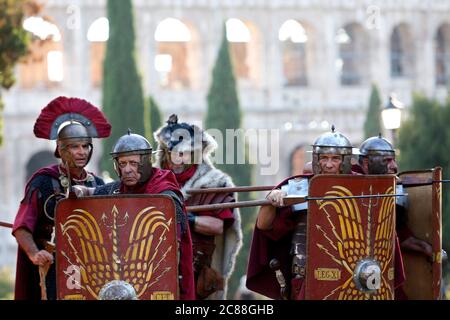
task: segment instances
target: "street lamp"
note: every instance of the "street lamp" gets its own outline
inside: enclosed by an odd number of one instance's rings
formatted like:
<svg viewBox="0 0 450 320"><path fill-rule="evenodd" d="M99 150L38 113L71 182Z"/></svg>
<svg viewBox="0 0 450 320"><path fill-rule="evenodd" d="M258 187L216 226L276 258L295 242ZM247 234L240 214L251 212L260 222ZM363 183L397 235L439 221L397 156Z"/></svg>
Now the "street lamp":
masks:
<svg viewBox="0 0 450 320"><path fill-rule="evenodd" d="M401 121L401 109L405 106L398 100L394 94L391 94L389 98L389 102L386 106L382 111L382 117L383 123L385 128L392 131L392 141L395 149L396 144L396 140L397 130L399 129Z"/></svg>

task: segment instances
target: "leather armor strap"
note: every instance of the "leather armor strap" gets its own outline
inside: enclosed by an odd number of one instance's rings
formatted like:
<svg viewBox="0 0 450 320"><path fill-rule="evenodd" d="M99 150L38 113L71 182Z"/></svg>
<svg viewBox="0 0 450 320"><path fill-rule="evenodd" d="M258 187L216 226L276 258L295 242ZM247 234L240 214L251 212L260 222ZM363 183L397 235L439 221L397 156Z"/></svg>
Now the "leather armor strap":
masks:
<svg viewBox="0 0 450 320"><path fill-rule="evenodd" d="M306 214L300 214L294 232L291 245L291 255L293 255L292 266L292 274L294 278L304 278L306 274L306 232L307 228L306 219L307 218Z"/></svg>

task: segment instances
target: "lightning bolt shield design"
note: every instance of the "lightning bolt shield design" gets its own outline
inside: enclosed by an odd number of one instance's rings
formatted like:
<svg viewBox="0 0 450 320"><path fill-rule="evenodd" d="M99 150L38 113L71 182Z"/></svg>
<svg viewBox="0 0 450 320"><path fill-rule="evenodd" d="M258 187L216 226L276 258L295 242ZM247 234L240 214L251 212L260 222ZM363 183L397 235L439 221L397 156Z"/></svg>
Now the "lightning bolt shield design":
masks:
<svg viewBox="0 0 450 320"><path fill-rule="evenodd" d="M315 177L311 180L309 190L309 197L323 197L323 200L310 201L308 212L306 299L369 300L388 300L394 298L394 289L393 280L394 275L395 197L386 197L378 198L369 196L395 193L395 176L372 176L326 175ZM347 198L360 195L368 196L367 198ZM364 273L364 285L359 281ZM345 199L335 199L340 197Z"/></svg>
<svg viewBox="0 0 450 320"><path fill-rule="evenodd" d="M95 197L62 200L57 208L56 238L57 244L57 299L101 299L102 288L113 283L123 283L130 287L136 299L178 299L178 273L175 207L172 198L165 196L141 195L123 196ZM68 287L66 283L68 274L65 270L77 269L80 275L78 284Z"/></svg>

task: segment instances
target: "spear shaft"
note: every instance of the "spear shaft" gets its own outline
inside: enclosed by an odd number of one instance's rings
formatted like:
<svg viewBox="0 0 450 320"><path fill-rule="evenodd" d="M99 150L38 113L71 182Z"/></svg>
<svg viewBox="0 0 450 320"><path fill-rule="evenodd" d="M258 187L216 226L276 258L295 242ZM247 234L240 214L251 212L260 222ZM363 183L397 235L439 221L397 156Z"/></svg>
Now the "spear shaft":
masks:
<svg viewBox="0 0 450 320"><path fill-rule="evenodd" d="M195 212L215 210L257 206L270 205L272 204L272 201L265 199L261 200L243 201L203 205L187 206L186 209L189 212ZM376 195L365 195L353 196L331 197L319 197L297 196L288 196L283 198L285 206L287 206L302 203L307 201L324 200L328 201L333 200L348 199L371 198L396 197L394 196L406 196L406 194L378 194Z"/></svg>

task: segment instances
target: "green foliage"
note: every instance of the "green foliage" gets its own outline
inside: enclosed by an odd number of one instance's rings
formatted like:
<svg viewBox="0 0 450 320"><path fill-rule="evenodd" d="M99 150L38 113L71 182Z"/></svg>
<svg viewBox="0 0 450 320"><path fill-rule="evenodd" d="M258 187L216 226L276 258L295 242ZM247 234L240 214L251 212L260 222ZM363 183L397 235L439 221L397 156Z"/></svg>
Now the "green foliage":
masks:
<svg viewBox="0 0 450 320"><path fill-rule="evenodd" d="M221 130L224 134L226 129L240 128L241 124L241 114L236 87L236 83L229 51L229 44L226 37L225 28L224 26L222 42L215 65L213 69L212 82L207 98L208 106L208 111L205 122L206 128L215 128Z"/></svg>
<svg viewBox="0 0 450 320"><path fill-rule="evenodd" d="M212 128L220 130L224 138L224 145L219 145L223 153L225 162L227 153L234 152L233 164L216 164L218 168L229 174L232 178L235 184L239 186L252 185L252 166L248 164L238 164L238 154L243 151L237 148L245 148L241 134L233 138L233 141L226 141L226 129L237 129L241 128L241 113L236 86L236 82L229 50L229 44L226 37L226 31L224 26L222 41L212 75L212 81L207 98L208 106L208 110L205 121L205 128L212 129ZM232 298L239 284L239 280L241 276L246 274L247 261L251 239L252 231L255 219L255 208L241 208L242 228L244 235L244 244L237 258L235 270L229 282L229 298ZM249 194L242 193L239 200L248 200L253 197ZM247 153L245 149L245 163L248 163Z"/></svg>
<svg viewBox="0 0 450 320"><path fill-rule="evenodd" d="M0 0L0 84L0 114L3 112L3 103L1 97L1 89L9 89L15 83L14 68L19 59L28 53L28 47L30 40L30 35L21 27L24 19L24 11L27 0ZM2 144L3 136L3 117L0 115L0 145Z"/></svg>
<svg viewBox="0 0 450 320"><path fill-rule="evenodd" d="M378 136L378 134L382 132L381 129L381 121L380 117L381 107L381 101L378 88L374 83L372 86L368 109L367 111L366 120L364 124L364 133L365 139L370 138L368 137Z"/></svg>
<svg viewBox="0 0 450 320"><path fill-rule="evenodd" d="M420 169L428 169L437 166L442 167L444 179L450 179L450 159L449 155L450 145L450 99L445 105L415 94L409 119L402 124L399 134L399 146L400 150L399 161L401 171ZM450 235L450 189L448 184L444 184L442 189L443 201L443 246L449 253Z"/></svg>
<svg viewBox="0 0 450 320"><path fill-rule="evenodd" d="M0 300L12 300L13 298L14 286L14 282L12 274L12 271L8 268L2 268L4 269L0 269Z"/></svg>
<svg viewBox="0 0 450 320"><path fill-rule="evenodd" d="M152 96L149 96L147 102L146 106L145 125L146 135L155 150L157 144L155 141L152 133L162 126L162 117L160 109L158 105Z"/></svg>
<svg viewBox="0 0 450 320"><path fill-rule="evenodd" d="M140 76L138 72L135 56L135 35L133 21L134 18L132 8L131 0L108 0L107 5L107 11L110 28L109 38L107 44L106 54L104 65L103 98L103 110L112 125L112 132L109 138L103 140L103 155L101 163L102 170L113 172L109 154L118 138L126 133L129 127L134 133L145 135L144 124L144 108L145 104Z"/></svg>

